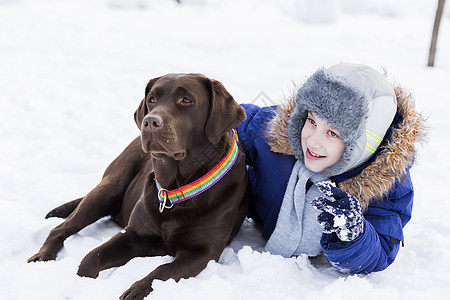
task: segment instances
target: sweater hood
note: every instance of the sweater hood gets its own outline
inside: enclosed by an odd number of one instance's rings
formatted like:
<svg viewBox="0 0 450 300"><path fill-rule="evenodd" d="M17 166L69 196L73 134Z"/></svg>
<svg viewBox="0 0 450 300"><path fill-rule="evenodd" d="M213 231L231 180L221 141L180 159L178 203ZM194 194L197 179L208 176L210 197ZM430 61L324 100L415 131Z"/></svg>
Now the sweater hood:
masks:
<svg viewBox="0 0 450 300"><path fill-rule="evenodd" d="M402 180L407 170L413 165L417 150L417 144L425 141L426 137L426 132L422 115L416 111L415 105L411 95L407 93L400 87L394 87L397 103L397 113L400 117L400 121L390 126L391 134L389 139L384 141L380 146L374 161L355 176L339 183L338 186L342 189L358 198L363 208L367 209L369 202L373 199L379 199L388 194L395 184L396 180ZM288 135L288 122L296 106L295 99L295 93L283 104L278 106L277 111L273 118L269 122L266 137L272 152L284 154L293 155L289 142Z"/></svg>

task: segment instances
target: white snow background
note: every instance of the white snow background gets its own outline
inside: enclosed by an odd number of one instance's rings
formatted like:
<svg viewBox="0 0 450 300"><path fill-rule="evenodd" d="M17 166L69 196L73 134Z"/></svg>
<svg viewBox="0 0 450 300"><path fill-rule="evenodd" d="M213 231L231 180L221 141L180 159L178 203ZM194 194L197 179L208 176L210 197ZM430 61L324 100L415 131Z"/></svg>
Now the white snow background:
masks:
<svg viewBox="0 0 450 300"><path fill-rule="evenodd" d="M107 219L103 219L68 239L54 262L28 264L26 260L38 250L51 229L60 223L61 219L44 219L45 214L54 207L84 195L98 183L105 168L139 133L133 119L133 114L143 96L146 83L151 78L171 72L199 72L221 81L239 103L252 102L262 91L266 96L255 100L260 104L280 101L317 68L341 62L365 63L381 71L386 67L390 80L402 85L414 95L418 109L428 118L429 143L422 147L412 172L416 193L412 219L405 229L405 244L394 263L385 271L365 276L345 276L326 267L316 268L304 257L286 259L262 252L264 242L248 220L231 246L225 249L219 262L212 262L197 277L179 281L154 281L151 299L445 299L450 291L450 197L448 189L450 176L449 94L450 72L450 2L446 7L442 20L435 68L426 67L428 52L437 0L317 0L313 1L289 0L185 0L181 6L172 0L0 0L0 299L115 299L132 284L172 257L138 258L121 267L103 271L97 279L80 278L76 274L78 263L90 250L106 241L121 229Z"/></svg>

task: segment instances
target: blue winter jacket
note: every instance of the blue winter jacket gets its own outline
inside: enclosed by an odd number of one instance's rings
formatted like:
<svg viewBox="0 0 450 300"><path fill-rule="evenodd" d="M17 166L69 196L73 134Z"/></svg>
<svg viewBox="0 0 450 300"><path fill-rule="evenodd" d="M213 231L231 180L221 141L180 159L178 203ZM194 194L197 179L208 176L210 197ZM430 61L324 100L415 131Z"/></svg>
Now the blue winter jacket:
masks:
<svg viewBox="0 0 450 300"><path fill-rule="evenodd" d="M380 191L386 195L372 199L364 214L364 233L354 240L349 242L343 242L338 239L335 233L322 235L321 244L324 254L332 266L343 272L352 274L357 273L367 273L383 270L393 262L398 252L400 242L404 242L403 228L410 219L413 201L413 187L408 170L413 161L407 161L404 170L398 170L398 178L394 178L391 191ZM262 234L267 240L274 230L286 187L296 158L288 154L277 153L271 150L266 134L268 127L271 126L271 121L278 112L275 106L261 108L251 104L243 104L247 117L237 128L239 138L245 150L248 169L251 200L249 215L262 230ZM365 164L351 171L332 178L338 185L348 179L355 178L375 161L383 150L379 149L375 155ZM406 122L401 113L416 113L412 110L404 112L400 111L395 118L392 126L384 138L388 140L399 125Z"/></svg>

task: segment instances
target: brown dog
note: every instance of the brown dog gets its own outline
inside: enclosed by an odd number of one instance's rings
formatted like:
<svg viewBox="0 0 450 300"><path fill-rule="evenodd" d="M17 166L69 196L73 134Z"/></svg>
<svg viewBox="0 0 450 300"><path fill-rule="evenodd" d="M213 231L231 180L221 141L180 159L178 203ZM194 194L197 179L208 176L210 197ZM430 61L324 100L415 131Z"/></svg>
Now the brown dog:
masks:
<svg viewBox="0 0 450 300"><path fill-rule="evenodd" d="M156 256L168 254L175 257L173 262L158 267L141 280L135 283L122 295L120 299L142 299L152 291L151 284L154 279L166 280L170 278L177 280L194 276L203 270L211 259L218 260L224 248L237 233L246 215L248 204L247 177L243 151L239 151L233 129L245 118L245 112L219 82L197 74L169 74L149 81L145 91L145 96L135 114L135 120L141 131L141 137L134 140L107 168L100 184L83 198L70 202L51 211L46 217L68 217L63 223L52 230L39 252L30 258L28 262L54 260L65 239L102 217L111 215L117 223L125 228L107 242L88 253L79 266L78 275L96 278L101 270L123 265L135 256Z"/></svg>

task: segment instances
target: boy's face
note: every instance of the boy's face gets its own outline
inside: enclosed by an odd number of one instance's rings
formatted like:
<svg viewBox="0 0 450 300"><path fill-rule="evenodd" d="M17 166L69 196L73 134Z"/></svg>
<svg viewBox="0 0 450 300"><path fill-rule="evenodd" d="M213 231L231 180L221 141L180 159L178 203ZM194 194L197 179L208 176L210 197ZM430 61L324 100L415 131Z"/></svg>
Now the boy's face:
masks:
<svg viewBox="0 0 450 300"><path fill-rule="evenodd" d="M320 172L336 164L340 159L346 147L340 137L340 132L336 129L332 127L325 121L319 118L313 112L308 112L308 116L304 126L301 132L301 143L306 167L313 172Z"/></svg>

